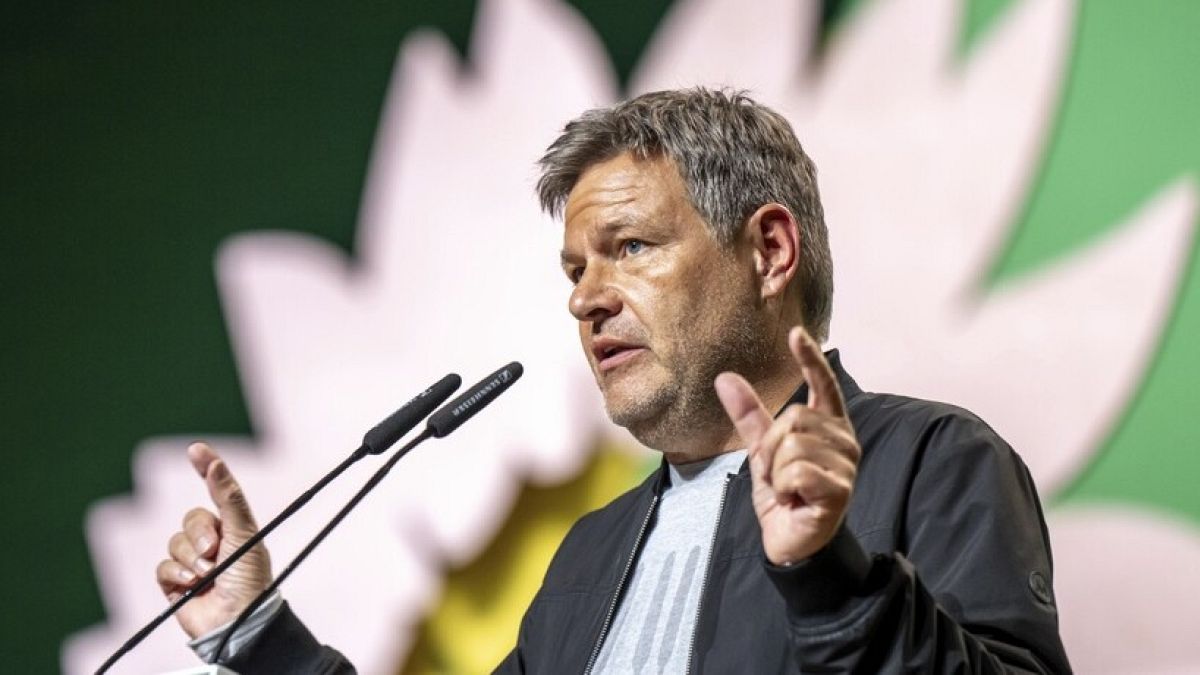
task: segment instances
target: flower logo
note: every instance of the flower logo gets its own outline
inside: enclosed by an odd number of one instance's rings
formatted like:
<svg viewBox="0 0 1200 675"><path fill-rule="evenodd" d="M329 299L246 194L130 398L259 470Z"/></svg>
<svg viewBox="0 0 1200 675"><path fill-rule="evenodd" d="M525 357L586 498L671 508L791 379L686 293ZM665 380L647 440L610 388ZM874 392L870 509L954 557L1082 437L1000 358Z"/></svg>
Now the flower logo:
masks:
<svg viewBox="0 0 1200 675"><path fill-rule="evenodd" d="M567 119L621 95L597 37L573 10L553 0L483 0L476 25L470 75L441 36L423 33L404 42L383 114L361 209L356 260L305 235L270 231L235 238L216 255L220 290L257 439L211 439L226 455L264 520L356 445L359 434L423 385L454 369L469 382L513 358L526 364L526 376L501 403L449 438L416 451L289 583L286 593L315 633L350 656L364 673L390 672L412 652L422 617L436 614L440 597L456 597L442 568L467 566L494 542L527 483L550 486L578 479L598 443L625 457L599 481L614 490L629 484L642 457L625 434L608 423L562 307L568 291L555 264L560 227L538 212L532 193L535 159ZM1076 7L1067 0L1016 0L964 58L955 53L962 0L874 0L857 9L817 62L811 60L819 3L788 1L680 0L663 22L634 75L629 93L697 84L736 85L787 115L820 170L836 265L836 303L832 340L865 388L951 401L980 413L1024 455L1044 496L1054 494L1084 469L1120 417L1156 348L1187 262L1197 209L1196 181L1185 174L1162 186L1109 235L1027 274L995 284L984 283L1035 182L1068 65ZM1200 536L1187 526L1114 504L1050 510L1064 640L1081 672L1182 672L1200 656L1185 627L1200 624L1199 609L1171 598L1200 596L1192 570L1200 565ZM89 538L110 621L72 637L64 648L64 670L87 673L163 604L150 573L179 517L205 498L181 453L187 438L148 439L134 454L135 493L97 504L88 517ZM277 560L287 560L355 488L353 475L279 531L271 543ZM178 631L161 630L121 664L139 673L176 668L190 660ZM1126 574L1152 566L1159 571L1129 585ZM763 25L773 26L771 40L757 39Z"/></svg>

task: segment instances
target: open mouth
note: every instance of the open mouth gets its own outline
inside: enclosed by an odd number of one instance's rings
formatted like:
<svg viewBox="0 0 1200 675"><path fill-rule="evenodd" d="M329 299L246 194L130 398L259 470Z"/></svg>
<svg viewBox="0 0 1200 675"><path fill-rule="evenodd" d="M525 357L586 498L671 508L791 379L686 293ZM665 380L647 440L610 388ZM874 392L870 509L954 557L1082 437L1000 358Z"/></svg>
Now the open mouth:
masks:
<svg viewBox="0 0 1200 675"><path fill-rule="evenodd" d="M629 361L645 350L642 346L622 342L610 339L600 338L593 343L593 352L599 372L605 372L611 370Z"/></svg>

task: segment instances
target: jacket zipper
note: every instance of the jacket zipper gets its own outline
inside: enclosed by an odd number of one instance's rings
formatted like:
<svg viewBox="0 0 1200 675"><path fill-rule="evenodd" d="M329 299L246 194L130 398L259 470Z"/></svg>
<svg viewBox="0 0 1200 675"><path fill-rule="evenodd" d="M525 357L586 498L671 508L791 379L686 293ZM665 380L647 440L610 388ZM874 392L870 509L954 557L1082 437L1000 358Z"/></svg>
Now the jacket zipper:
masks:
<svg viewBox="0 0 1200 675"><path fill-rule="evenodd" d="M699 597L691 635L689 642L687 659L684 674L691 673L695 644L696 633L698 628L708 581L715 557L715 548L718 534L721 524L729 487L733 474L727 474L725 478L718 510L717 518L710 543L710 548L704 576L701 583Z"/></svg>
<svg viewBox="0 0 1200 675"><path fill-rule="evenodd" d="M614 615L624 586L628 579L635 559L649 524L650 520L656 509L660 495L655 494L647 511L634 543L633 549L630 553L604 620L599 636L593 648L584 673L590 675L597 659Z"/></svg>

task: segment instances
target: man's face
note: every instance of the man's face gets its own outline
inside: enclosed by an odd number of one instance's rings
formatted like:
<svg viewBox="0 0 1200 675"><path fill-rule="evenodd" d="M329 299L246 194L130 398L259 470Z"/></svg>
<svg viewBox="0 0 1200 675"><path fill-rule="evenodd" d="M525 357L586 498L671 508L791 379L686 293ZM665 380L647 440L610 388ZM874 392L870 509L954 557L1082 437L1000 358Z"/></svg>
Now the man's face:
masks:
<svg viewBox="0 0 1200 675"><path fill-rule="evenodd" d="M769 348L769 330L763 322L752 257L741 245L723 246L717 242L686 196L686 189L672 162L666 159L637 160L627 153L588 168L570 193L565 210L563 268L575 286L568 305L579 322L580 340L614 423L627 427L646 445L662 449L673 440L726 422L713 388L713 378L724 369L745 370L744 364L762 363Z"/></svg>

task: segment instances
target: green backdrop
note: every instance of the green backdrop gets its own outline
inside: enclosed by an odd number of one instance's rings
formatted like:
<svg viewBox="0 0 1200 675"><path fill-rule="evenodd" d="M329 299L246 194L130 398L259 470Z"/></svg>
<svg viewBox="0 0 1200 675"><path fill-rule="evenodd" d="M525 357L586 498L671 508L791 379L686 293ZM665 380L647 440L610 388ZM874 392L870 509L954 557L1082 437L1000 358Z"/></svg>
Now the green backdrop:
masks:
<svg viewBox="0 0 1200 675"><path fill-rule="evenodd" d="M85 510L94 499L130 491L130 452L141 439L161 434L251 434L218 302L212 266L214 248L230 234L263 228L296 230L320 236L352 252L357 205L385 89L400 41L415 27L434 26L463 50L471 30L474 1L338 4L275 2L175 5L159 3L10 3L0 24L0 106L3 160L0 164L0 313L4 335L0 358L0 440L5 550L1 639L6 670L57 671L59 643L66 635L105 618L82 530ZM1118 223L1159 186L1187 171L1200 177L1200 4L1186 0L1093 1L1080 8L1070 76L1037 189L994 279L1027 270L1102 233L1093 228ZM1137 397L1096 463L1072 487L1048 501L1117 500L1151 506L1200 525L1200 497L1192 485L1200 474L1200 428L1191 422L1192 388L1200 378L1200 281L1193 262L1159 353ZM618 74L627 75L669 3L638 0L576 0L608 48ZM963 49L1008 2L974 0L964 26ZM854 9L855 2L826 2L826 30Z"/></svg>

